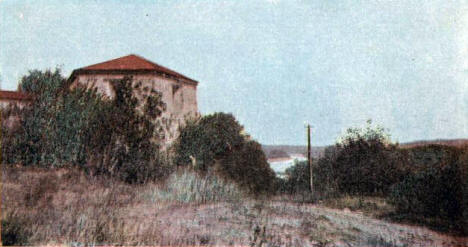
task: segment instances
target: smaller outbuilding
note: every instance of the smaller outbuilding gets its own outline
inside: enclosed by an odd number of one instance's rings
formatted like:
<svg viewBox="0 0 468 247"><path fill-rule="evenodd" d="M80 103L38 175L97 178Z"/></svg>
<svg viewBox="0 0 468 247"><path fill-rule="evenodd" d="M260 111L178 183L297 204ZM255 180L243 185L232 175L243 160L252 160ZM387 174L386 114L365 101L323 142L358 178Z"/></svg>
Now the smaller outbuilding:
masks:
<svg viewBox="0 0 468 247"><path fill-rule="evenodd" d="M0 108L3 109L9 106L14 105L18 106L20 108L24 107L24 106L32 101L32 97L29 95L22 92L16 91L10 91L0 90Z"/></svg>
<svg viewBox="0 0 468 247"><path fill-rule="evenodd" d="M24 93L16 91L10 91L0 90L0 108L2 111L1 120L0 122L2 127L9 129L11 129L18 125L20 118L18 109L20 109L31 102L32 102L32 97Z"/></svg>

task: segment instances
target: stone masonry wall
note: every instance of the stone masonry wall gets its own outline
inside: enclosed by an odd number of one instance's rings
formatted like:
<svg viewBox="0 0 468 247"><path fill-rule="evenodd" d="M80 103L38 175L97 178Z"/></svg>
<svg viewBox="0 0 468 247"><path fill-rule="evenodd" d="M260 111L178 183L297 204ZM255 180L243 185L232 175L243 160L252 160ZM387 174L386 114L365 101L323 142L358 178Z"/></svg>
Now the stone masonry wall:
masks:
<svg viewBox="0 0 468 247"><path fill-rule="evenodd" d="M168 144L172 143L177 137L177 131L179 126L184 123L187 118L196 117L198 113L196 91L196 85L178 81L174 79L149 74L147 75L134 75L132 88L137 83L141 83L139 90L135 90L134 93L137 98L141 98L143 93L151 91L153 89L162 93L163 100L166 104L166 110L161 117L165 135L165 143ZM124 75L113 74L111 75L105 75L99 74L97 75L80 75L72 82L71 87L76 87L76 85L80 84L89 88L97 88L98 92L110 98L116 97L110 82L114 79L120 79L124 77Z"/></svg>

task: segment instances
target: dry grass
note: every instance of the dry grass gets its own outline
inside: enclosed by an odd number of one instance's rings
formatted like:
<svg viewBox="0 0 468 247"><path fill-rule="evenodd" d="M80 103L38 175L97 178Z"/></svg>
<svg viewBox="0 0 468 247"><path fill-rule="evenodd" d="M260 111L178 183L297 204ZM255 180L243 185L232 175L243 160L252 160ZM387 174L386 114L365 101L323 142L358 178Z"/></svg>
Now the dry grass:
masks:
<svg viewBox="0 0 468 247"><path fill-rule="evenodd" d="M170 175L164 184L147 186L148 189L141 194L142 198L154 202L168 202L191 203L201 203L225 201L236 201L240 200L245 196L237 185L231 182L225 181L214 174L210 172L202 176L186 169L182 169Z"/></svg>
<svg viewBox="0 0 468 247"><path fill-rule="evenodd" d="M167 180L174 185L164 184L129 185L106 178L89 177L76 170L60 170L48 171L37 169L13 168L3 168L2 218L14 213L21 218L25 232L29 234L27 241L31 245L58 244L72 245L79 244L166 245L239 245L266 246L436 246L462 246L467 239L449 237L423 228L389 223L368 217L363 214L318 206L280 201L261 201L246 198L231 185L215 179L204 182L184 172ZM233 195L237 200L229 200L228 195ZM213 195L219 189L222 193ZM221 190L220 185L228 189Z"/></svg>
<svg viewBox="0 0 468 247"><path fill-rule="evenodd" d="M318 204L330 208L341 209L345 211L352 211L365 214L369 216L378 217L384 216L395 211L394 206L387 202L386 198L380 197L354 196L351 196L347 195L349 196L345 196L334 198L328 198L318 202Z"/></svg>

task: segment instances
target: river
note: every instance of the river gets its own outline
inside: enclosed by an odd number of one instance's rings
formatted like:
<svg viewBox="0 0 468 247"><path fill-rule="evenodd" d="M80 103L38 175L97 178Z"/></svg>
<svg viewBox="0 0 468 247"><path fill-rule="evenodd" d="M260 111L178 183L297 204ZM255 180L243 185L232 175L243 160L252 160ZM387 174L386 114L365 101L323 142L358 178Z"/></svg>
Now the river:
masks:
<svg viewBox="0 0 468 247"><path fill-rule="evenodd" d="M293 154L289 155L292 157L288 158L283 158L269 159L268 162L270 166L275 172L279 177L283 177L285 173L286 169L292 166L298 161L303 161L307 160L307 158L300 154Z"/></svg>

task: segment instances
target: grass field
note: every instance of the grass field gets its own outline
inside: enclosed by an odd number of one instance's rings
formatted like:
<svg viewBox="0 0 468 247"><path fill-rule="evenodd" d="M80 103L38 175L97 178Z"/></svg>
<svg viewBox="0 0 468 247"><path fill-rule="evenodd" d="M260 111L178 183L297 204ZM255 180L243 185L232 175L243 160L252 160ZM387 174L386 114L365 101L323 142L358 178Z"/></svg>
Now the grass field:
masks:
<svg viewBox="0 0 468 247"><path fill-rule="evenodd" d="M212 178L203 177L186 172L176 173L165 182L140 185L129 185L111 179L99 177L90 177L77 170L68 169L48 170L16 167L12 168L2 167L2 237L20 244L36 245L53 244L77 245L84 244L157 245L215 245L280 246L462 246L467 243L468 238L459 238L441 234L424 228L386 222L372 217L372 206L382 210L389 206L379 200L346 198L341 201L329 201L316 204L295 203L284 198L276 198L269 200L249 198L238 190L235 185ZM370 210L366 212L357 211L363 205Z"/></svg>

